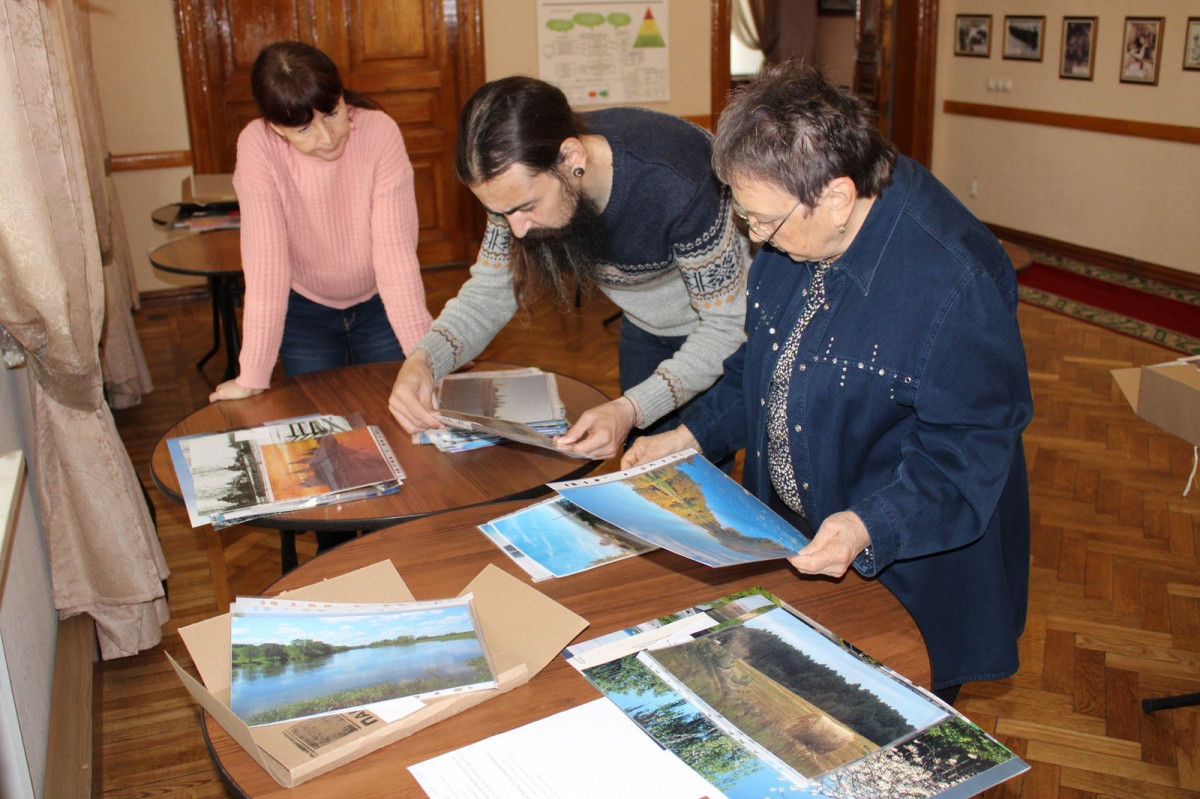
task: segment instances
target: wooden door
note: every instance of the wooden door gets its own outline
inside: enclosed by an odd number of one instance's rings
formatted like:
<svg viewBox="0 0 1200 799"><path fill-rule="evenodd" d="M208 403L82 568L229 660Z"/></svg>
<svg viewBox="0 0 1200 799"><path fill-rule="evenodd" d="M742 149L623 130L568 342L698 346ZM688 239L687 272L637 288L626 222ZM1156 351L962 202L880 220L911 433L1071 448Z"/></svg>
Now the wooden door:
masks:
<svg viewBox="0 0 1200 799"><path fill-rule="evenodd" d="M938 0L858 0L856 46L855 91L872 99L878 112L880 131L895 144L900 152L929 167L931 160Z"/></svg>
<svg viewBox="0 0 1200 799"><path fill-rule="evenodd" d="M471 198L454 176L453 155L458 110L469 93L482 83L481 0L264 0L230 3L220 0L175 0L194 166L196 173L233 172L238 132L257 115L249 87L249 70L262 47L276 40L306 41L324 50L339 67L345 86L367 94L399 123L414 170L420 230L418 257L423 265L459 262L469 258L474 230Z"/></svg>

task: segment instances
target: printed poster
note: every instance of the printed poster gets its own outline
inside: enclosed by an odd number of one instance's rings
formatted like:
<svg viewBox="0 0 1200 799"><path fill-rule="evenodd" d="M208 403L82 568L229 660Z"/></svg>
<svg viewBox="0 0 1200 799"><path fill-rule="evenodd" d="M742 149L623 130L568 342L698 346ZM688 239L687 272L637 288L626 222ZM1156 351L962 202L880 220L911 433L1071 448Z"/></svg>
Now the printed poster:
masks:
<svg viewBox="0 0 1200 799"><path fill-rule="evenodd" d="M668 42L668 0L646 0L642 2L614 2L602 0L538 0L539 76L563 90L572 106L611 104L635 104L669 100Z"/></svg>

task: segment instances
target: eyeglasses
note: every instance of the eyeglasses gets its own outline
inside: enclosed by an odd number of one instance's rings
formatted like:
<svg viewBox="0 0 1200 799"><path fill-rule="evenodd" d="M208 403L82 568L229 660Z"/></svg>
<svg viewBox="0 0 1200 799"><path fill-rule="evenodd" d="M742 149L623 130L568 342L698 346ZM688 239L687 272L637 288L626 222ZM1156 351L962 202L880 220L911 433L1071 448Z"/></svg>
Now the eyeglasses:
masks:
<svg viewBox="0 0 1200 799"><path fill-rule="evenodd" d="M759 221L751 221L750 214L735 203L732 204L733 213L741 222L745 224L751 233L762 240L763 247L770 244L779 231L801 205L803 201L798 201L791 209L767 235L766 228Z"/></svg>

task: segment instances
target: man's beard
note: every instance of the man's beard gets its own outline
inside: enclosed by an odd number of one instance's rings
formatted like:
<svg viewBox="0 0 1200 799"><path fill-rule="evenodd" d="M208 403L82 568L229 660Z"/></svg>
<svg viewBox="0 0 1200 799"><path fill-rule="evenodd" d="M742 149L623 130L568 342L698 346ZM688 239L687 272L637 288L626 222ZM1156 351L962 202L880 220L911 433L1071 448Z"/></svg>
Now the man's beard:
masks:
<svg viewBox="0 0 1200 799"><path fill-rule="evenodd" d="M533 299L545 292L561 303L568 304L572 299L572 288L584 293L595 285L600 263L608 254L609 232L595 204L581 192L567 188L576 201L575 208L568 222L560 228L532 228L520 239L514 237L511 246L513 254L514 273L519 299Z"/></svg>

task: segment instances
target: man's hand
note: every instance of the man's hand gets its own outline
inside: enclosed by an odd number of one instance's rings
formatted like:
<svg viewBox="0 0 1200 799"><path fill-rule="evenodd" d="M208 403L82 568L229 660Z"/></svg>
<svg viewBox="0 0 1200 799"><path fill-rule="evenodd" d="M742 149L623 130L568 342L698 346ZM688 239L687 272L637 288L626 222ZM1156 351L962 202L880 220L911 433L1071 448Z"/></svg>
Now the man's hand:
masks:
<svg viewBox="0 0 1200 799"><path fill-rule="evenodd" d="M797 554L787 559L801 574L819 574L834 577L842 577L858 555L862 553L871 543L869 532L860 518L853 511L842 511L831 515L824 520L812 541Z"/></svg>
<svg viewBox="0 0 1200 799"><path fill-rule="evenodd" d="M411 434L432 428L443 428L442 423L432 414L433 402L432 397L434 383L431 358L424 349L418 349L403 362L393 386L388 402L389 410L406 431Z"/></svg>
<svg viewBox="0 0 1200 799"><path fill-rule="evenodd" d="M606 459L615 455L634 425L636 413L633 404L622 396L614 400L587 410L567 432L555 439L556 445L596 459Z"/></svg>
<svg viewBox="0 0 1200 799"><path fill-rule="evenodd" d="M638 438L626 452L621 461L621 468L625 469L687 449L700 450L699 443L684 424L674 429L657 435Z"/></svg>
<svg viewBox="0 0 1200 799"><path fill-rule="evenodd" d="M242 399L262 393L266 389L245 387L238 383L236 379L232 379L219 384L209 396L209 402L212 403L220 401Z"/></svg>

